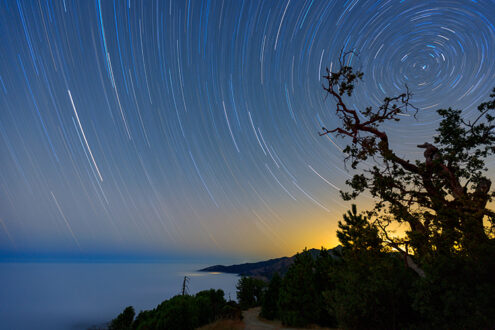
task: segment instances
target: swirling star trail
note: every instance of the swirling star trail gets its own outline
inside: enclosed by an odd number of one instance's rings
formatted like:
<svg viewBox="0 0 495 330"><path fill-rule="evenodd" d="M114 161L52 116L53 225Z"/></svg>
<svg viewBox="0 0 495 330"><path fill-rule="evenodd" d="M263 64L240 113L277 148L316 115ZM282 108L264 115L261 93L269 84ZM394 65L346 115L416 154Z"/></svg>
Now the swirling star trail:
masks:
<svg viewBox="0 0 495 330"><path fill-rule="evenodd" d="M305 247L334 246L336 222L349 206L338 195L350 174L343 165L342 148L345 142L334 137L318 137L319 128L337 125L331 100L326 98L320 83L326 67L335 69L341 49L360 52L348 60L366 73L350 103L359 108L379 104L385 96L401 93L407 84L414 95L413 103L421 109L417 120L406 115L402 123L387 126L397 149L414 157L422 152L414 146L430 139L438 122L435 109L449 106L464 109L467 117L475 115L476 105L487 98L495 83L495 1L370 1L360 0L336 1L224 1L220 0L154 1L37 1L5 1L0 3L0 251L2 255L25 253L116 254L222 253L226 251L248 256L289 254Z"/></svg>

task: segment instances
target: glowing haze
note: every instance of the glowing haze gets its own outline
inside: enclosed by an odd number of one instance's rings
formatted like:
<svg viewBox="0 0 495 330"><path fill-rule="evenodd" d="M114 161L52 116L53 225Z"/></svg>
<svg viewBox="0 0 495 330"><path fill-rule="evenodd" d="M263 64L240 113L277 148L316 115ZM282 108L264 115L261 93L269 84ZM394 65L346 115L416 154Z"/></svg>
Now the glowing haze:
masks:
<svg viewBox="0 0 495 330"><path fill-rule="evenodd" d="M359 107L378 104L383 97L403 91L406 83L414 93L415 103L421 110L417 121L411 117L389 128L400 152L415 157L422 152L414 145L430 140L438 118L433 110L450 105L467 110L466 116L474 115L475 105L485 99L495 84L495 3L491 1L313 1L70 1L18 1L0 3L0 256L35 255L127 255L150 256L186 254L235 255L245 257L289 255L305 247L335 246L337 221L350 205L341 201L338 193L351 173L345 169L341 149L345 141L317 135L321 126L336 126L331 100L325 98L320 81L326 66L335 68L340 50L358 49L360 55L350 60L366 74L350 104ZM369 203L363 198L360 209Z"/></svg>

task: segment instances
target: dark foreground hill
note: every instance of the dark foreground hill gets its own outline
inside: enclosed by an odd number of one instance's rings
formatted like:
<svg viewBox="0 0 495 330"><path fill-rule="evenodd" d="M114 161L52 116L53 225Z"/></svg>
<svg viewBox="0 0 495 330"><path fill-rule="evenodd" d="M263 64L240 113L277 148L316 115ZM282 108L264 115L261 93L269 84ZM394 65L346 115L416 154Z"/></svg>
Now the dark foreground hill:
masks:
<svg viewBox="0 0 495 330"><path fill-rule="evenodd" d="M212 266L199 270L205 272L214 272L231 273L243 276L249 276L267 280L269 280L276 272L283 276L286 273L289 267L294 262L295 254L294 256L277 258L259 262L238 264L229 266L219 265ZM342 247L338 246L327 251L333 256L338 255ZM315 258L320 254L320 250L316 249L311 249L307 251Z"/></svg>

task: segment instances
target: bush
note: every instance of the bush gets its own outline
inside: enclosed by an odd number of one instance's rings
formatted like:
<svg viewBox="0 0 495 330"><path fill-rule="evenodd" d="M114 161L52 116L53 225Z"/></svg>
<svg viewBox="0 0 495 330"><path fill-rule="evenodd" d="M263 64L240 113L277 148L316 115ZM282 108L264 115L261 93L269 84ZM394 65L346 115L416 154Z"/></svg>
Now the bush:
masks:
<svg viewBox="0 0 495 330"><path fill-rule="evenodd" d="M421 314L423 321L422 328L449 329L493 329L495 322L495 282L493 278L495 271L495 256L487 254L485 258L475 261L465 257L437 256L434 261L425 267L427 277L418 281L414 289L414 308Z"/></svg>
<svg viewBox="0 0 495 330"><path fill-rule="evenodd" d="M135 329L139 330L162 329L173 329L182 330L193 329L215 321L219 318L226 316L232 318L240 315L240 310L238 306L235 302L231 302L227 303L224 298L224 291L214 289L199 292L195 295L178 295L164 301L152 310L140 312L134 321L134 309L131 307L126 308L118 317L111 322L110 329L115 330L126 330Z"/></svg>
<svg viewBox="0 0 495 330"><path fill-rule="evenodd" d="M403 262L395 255L376 255L365 251L359 254L355 253L350 256L344 256L340 265L336 265L333 270L333 277L335 288L324 293L327 300L327 308L335 313L339 326L348 329L401 329L410 326L417 317L412 309L412 299L410 295L413 281L417 278L416 274L404 266Z"/></svg>
<svg viewBox="0 0 495 330"><path fill-rule="evenodd" d="M243 310L261 305L263 294L264 288L266 287L266 283L262 280L249 277L242 277L238 282L236 286L237 290L237 298L241 307Z"/></svg>
<svg viewBox="0 0 495 330"><path fill-rule="evenodd" d="M224 293L222 290L218 290L210 289L211 290L200 291L196 296L196 304L198 307L198 315L200 324L207 324L215 321L217 317L221 314L223 308L226 304L224 297Z"/></svg>
<svg viewBox="0 0 495 330"><path fill-rule="evenodd" d="M301 253L296 255L295 260L288 270L282 282L279 299L280 315L283 324L290 326L295 326L300 327L316 321L315 312L318 308L316 299L317 293L315 289L314 276L314 261L310 253L305 250Z"/></svg>
<svg viewBox="0 0 495 330"><path fill-rule="evenodd" d="M220 317L224 319L242 320L242 311L239 304L234 301L228 301L223 307L220 314Z"/></svg>
<svg viewBox="0 0 495 330"><path fill-rule="evenodd" d="M131 306L127 306L122 313L118 315L115 319L111 321L109 328L109 330L128 330L132 329L132 324L134 319L135 313L134 308Z"/></svg>
<svg viewBox="0 0 495 330"><path fill-rule="evenodd" d="M195 298L195 297L187 295L178 295L167 301L158 307L158 316L156 324L156 329L193 329L199 326L199 307Z"/></svg>
<svg viewBox="0 0 495 330"><path fill-rule="evenodd" d="M278 304L280 289L282 283L282 279L278 273L275 273L272 278L270 282L267 290L265 293L262 305L260 316L267 319L272 320L279 317L279 309Z"/></svg>

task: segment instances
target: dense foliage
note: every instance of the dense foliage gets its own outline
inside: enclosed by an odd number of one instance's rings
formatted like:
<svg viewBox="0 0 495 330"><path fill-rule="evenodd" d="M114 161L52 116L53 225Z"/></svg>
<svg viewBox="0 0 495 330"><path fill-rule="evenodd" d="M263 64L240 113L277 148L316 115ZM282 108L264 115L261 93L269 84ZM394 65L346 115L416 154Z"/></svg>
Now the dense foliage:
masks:
<svg viewBox="0 0 495 330"><path fill-rule="evenodd" d="M238 304L232 301L226 302L224 298L224 291L214 289L199 292L195 295L178 295L159 304L155 309L146 311L141 311L134 320L134 308L128 307L115 319L111 321L109 329L114 330L124 330L137 329L141 330L162 329L193 329L212 322L220 318L240 318L240 310Z"/></svg>
<svg viewBox="0 0 495 330"><path fill-rule="evenodd" d="M259 279L248 277L243 276L238 282L236 286L237 290L237 298L240 305L242 309L247 309L261 305L264 289L266 287L266 283Z"/></svg>
<svg viewBox="0 0 495 330"><path fill-rule="evenodd" d="M381 244L377 230L368 221L366 217L357 213L356 205L353 205L352 210L347 213L339 224L338 236L343 247L341 256L329 271L334 285L329 291L325 292L326 304L334 314L340 327L351 329L402 329L413 324L417 317L412 307L411 289L413 281L417 278L417 274L405 266L403 261L398 253L393 253Z"/></svg>
<svg viewBox="0 0 495 330"><path fill-rule="evenodd" d="M276 273L272 278L264 294L262 307L260 316L267 319L280 319L282 323L288 326L295 326L299 327L314 324L318 324L326 326L335 326L336 324L334 313L327 308L325 294L328 291L333 288L333 282L330 278L333 267L336 261L333 259L336 257L323 248L317 255L313 254L306 250L296 255L292 264L283 278Z"/></svg>
<svg viewBox="0 0 495 330"><path fill-rule="evenodd" d="M317 312L318 302L315 298L317 294L315 286L314 275L314 261L311 255L304 250L303 253L297 254L293 263L287 272L282 282L279 298L279 303L280 309L279 314L281 319L284 324L295 326L303 326L312 322Z"/></svg>
<svg viewBox="0 0 495 330"><path fill-rule="evenodd" d="M271 320L281 317L279 315L279 309L278 302L282 280L282 279L278 273L275 273L272 278L264 295L263 300L260 316L266 319Z"/></svg>
<svg viewBox="0 0 495 330"><path fill-rule="evenodd" d="M112 320L109 326L109 330L131 330L135 314L134 308L131 306L127 306L122 313L117 316L118 317L113 320Z"/></svg>

